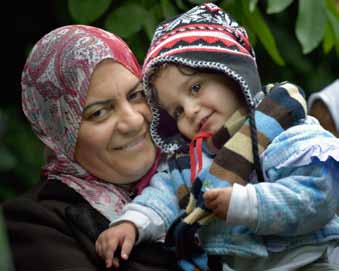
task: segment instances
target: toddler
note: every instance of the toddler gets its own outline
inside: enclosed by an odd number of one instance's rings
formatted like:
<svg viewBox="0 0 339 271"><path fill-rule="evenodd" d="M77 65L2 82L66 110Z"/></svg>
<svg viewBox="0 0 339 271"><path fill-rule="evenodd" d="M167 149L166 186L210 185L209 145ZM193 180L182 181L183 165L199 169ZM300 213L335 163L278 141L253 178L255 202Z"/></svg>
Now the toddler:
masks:
<svg viewBox="0 0 339 271"><path fill-rule="evenodd" d="M290 83L271 84L262 89L253 52L244 29L215 4L204 4L162 24L157 28L144 64L144 87L153 109L151 131L154 141L164 152L171 153L167 167L163 165L153 177L151 184L125 208L124 214L99 236L96 244L99 255L105 258L108 266L114 265L113 254L117 248L121 246L121 257L126 259L135 240L160 240L168 229L166 242L176 248L181 268L185 270L208 269L204 250L210 255L218 255L225 270L296 270L301 267L319 270L336 270L327 263L338 245L339 233L339 219L335 214L337 203L332 189L339 166L339 142L332 134L323 129L315 119L305 115L306 103L300 89ZM134 232L124 231L124 223L131 223L136 227ZM188 151L188 140L193 140Z"/></svg>

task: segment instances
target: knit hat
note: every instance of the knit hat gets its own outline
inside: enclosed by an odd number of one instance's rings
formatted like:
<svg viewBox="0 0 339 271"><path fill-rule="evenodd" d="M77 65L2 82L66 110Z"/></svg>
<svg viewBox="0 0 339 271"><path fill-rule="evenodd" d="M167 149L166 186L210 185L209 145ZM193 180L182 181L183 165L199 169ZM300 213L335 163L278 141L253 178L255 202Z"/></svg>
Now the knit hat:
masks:
<svg viewBox="0 0 339 271"><path fill-rule="evenodd" d="M252 138L256 138L255 123L253 115L253 110L263 96L262 89L258 72L254 52L249 42L247 34L244 28L240 27L237 22L227 14L219 7L211 3L207 3L195 7L183 14L162 23L157 27L143 66L143 78L145 91L151 105L153 113L153 119L151 125L151 134L156 144L165 152L170 153L180 148L186 140L182 137L176 129L176 122L170 118L166 112L157 106L152 98L153 89L150 79L163 63L179 64L198 69L205 69L223 73L239 84L249 110L250 121L253 128Z"/></svg>

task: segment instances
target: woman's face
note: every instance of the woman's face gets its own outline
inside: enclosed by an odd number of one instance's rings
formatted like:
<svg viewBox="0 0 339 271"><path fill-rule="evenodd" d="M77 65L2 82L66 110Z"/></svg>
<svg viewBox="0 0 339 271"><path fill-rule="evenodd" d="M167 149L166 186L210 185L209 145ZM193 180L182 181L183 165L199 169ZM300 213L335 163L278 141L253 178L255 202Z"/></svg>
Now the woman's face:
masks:
<svg viewBox="0 0 339 271"><path fill-rule="evenodd" d="M138 78L122 65L110 59L103 61L97 65L91 77L86 104L84 109L75 151L75 158L81 166L93 175L108 182L116 184L128 184L138 180L149 170L155 158L156 150L149 133L149 125L152 116L148 105L145 100L141 84Z"/></svg>

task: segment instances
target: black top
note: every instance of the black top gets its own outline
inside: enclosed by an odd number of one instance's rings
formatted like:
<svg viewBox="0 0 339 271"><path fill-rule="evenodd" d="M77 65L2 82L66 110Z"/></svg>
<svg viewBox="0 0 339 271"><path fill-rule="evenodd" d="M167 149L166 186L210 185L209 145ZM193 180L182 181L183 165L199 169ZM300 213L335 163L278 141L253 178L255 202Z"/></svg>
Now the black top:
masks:
<svg viewBox="0 0 339 271"><path fill-rule="evenodd" d="M29 192L17 198L6 202L2 205L12 256L16 271L91 271L106 270L103 260L96 255L95 248L95 242L100 232L108 226L108 220L88 204L78 193L59 181L43 181L37 185ZM122 262L120 270L157 270L161 271L176 270L175 255L164 249L161 243L143 243L133 248L130 258L127 262Z"/></svg>

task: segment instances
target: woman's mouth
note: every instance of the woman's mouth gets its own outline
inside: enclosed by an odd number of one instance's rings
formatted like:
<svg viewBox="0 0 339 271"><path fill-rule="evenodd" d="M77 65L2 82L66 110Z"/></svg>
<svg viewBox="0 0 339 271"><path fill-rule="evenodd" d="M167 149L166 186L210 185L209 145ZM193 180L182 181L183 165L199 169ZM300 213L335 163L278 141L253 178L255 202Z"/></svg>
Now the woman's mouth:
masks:
<svg viewBox="0 0 339 271"><path fill-rule="evenodd" d="M145 137L146 134L143 134L143 135L136 138L126 144L123 145L119 147L114 148L114 150L115 150L122 151L120 150L127 151L133 151L138 149L142 147L145 143L146 138Z"/></svg>

